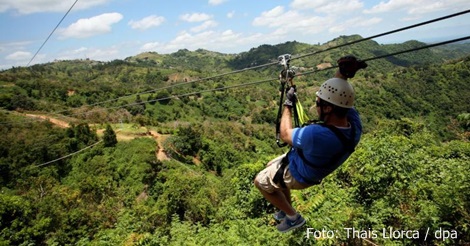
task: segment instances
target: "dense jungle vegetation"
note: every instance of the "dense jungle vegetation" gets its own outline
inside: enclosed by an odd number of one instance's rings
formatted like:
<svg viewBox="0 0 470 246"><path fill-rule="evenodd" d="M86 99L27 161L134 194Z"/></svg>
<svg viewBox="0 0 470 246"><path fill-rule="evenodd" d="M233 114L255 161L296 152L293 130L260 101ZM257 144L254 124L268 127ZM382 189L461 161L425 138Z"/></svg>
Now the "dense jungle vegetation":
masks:
<svg viewBox="0 0 470 246"><path fill-rule="evenodd" d="M294 205L307 221L306 226L285 234L278 233L272 218L273 207L266 202L251 182L268 161L287 150L276 146L274 130L279 97L277 76L281 67L272 66L235 73L230 72L275 61L280 54L305 54L362 38L358 36L342 36L325 44L311 45L293 41L273 46L264 45L239 54L225 54L204 50L183 50L170 54L144 53L118 61L102 62L86 60L60 61L28 67L16 67L0 72L0 232L0 245L469 245L470 238L470 44L453 44L370 61L367 69L360 71L351 81L357 93L356 106L363 120L365 133L355 152L347 162L319 185L305 190L293 192ZM333 63L341 56L351 54L364 59L422 46L418 41L386 45L367 41L291 61L299 74ZM331 69L295 77L300 100L310 118L317 118L312 107L319 84L335 73Z"/></svg>

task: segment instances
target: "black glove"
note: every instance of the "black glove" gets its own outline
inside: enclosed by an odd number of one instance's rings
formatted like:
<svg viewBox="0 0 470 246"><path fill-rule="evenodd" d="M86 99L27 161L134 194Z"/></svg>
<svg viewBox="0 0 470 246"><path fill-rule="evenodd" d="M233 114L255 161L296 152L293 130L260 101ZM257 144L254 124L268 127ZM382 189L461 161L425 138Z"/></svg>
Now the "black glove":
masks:
<svg viewBox="0 0 470 246"><path fill-rule="evenodd" d="M340 73L348 78L353 78L358 70L366 68L368 66L365 61L363 61L357 60L357 58L351 55L347 55L349 56L342 57L337 61L339 67Z"/></svg>
<svg viewBox="0 0 470 246"><path fill-rule="evenodd" d="M286 89L286 99L284 103L285 106L289 107L293 107L295 105L296 99L296 87L294 86L292 86Z"/></svg>

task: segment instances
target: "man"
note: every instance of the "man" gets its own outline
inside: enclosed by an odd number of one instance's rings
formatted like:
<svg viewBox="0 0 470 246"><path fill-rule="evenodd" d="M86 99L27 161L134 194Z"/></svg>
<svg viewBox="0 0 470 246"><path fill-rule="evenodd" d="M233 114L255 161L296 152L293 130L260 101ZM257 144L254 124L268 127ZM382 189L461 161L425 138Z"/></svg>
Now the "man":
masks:
<svg viewBox="0 0 470 246"><path fill-rule="evenodd" d="M281 232L286 232L304 225L306 220L292 207L290 189L303 189L320 183L322 179L339 167L350 155L359 141L362 133L362 126L360 118L357 112L353 107L354 101L354 91L351 85L347 82L347 78L352 78L359 69L367 67L366 63L357 60L354 56L347 56L338 60L339 68L334 77L323 83L317 92L316 109L322 124L313 124L298 128L292 128L292 109L295 105L295 88L291 87L286 93L286 99L281 119L280 136L281 140L293 147L287 154L278 157L268 163L266 168L259 173L254 180L254 184L268 201L280 210L274 216L276 220L281 221L276 228Z"/></svg>

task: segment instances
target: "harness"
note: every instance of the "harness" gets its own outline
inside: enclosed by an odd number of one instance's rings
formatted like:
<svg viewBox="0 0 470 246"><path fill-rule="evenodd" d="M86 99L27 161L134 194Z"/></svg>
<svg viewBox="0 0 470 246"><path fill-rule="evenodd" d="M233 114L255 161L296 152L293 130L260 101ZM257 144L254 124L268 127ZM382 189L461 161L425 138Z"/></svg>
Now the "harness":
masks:
<svg viewBox="0 0 470 246"><path fill-rule="evenodd" d="M314 169L319 170L323 170L328 169L333 166L339 161L341 157L348 153L352 154L355 150L355 144L354 140L356 133L356 129L354 125L351 125L351 135L349 139L348 139L343 132L336 127L332 125L328 125L321 123L317 125L329 128L340 141L343 146L342 150L333 155L333 156L329 162L321 166L315 165L306 159L303 153L302 149L296 149L297 153L304 163ZM284 172L289 163L288 155L286 154L284 158L281 160L281 164L275 175L273 179L274 183L280 184L282 188L287 188L284 179ZM322 180L310 180L308 183L313 185L316 184L320 184Z"/></svg>

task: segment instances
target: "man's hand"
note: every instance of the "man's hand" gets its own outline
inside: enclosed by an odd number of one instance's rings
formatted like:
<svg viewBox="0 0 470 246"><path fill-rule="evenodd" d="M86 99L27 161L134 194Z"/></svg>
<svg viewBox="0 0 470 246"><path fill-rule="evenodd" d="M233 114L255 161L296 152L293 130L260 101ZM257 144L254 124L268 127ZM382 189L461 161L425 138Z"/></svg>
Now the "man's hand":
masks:
<svg viewBox="0 0 470 246"><path fill-rule="evenodd" d="M340 73L344 76L348 78L353 78L358 70L367 68L368 64L364 61L356 60L358 59L354 56L350 55L342 57L337 61L339 67Z"/></svg>
<svg viewBox="0 0 470 246"><path fill-rule="evenodd" d="M296 87L294 86L290 86L286 91L286 99L284 103L285 106L289 107L293 107L295 106L296 98Z"/></svg>

